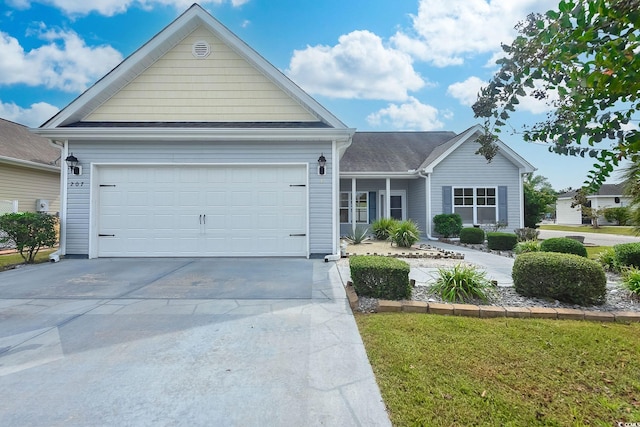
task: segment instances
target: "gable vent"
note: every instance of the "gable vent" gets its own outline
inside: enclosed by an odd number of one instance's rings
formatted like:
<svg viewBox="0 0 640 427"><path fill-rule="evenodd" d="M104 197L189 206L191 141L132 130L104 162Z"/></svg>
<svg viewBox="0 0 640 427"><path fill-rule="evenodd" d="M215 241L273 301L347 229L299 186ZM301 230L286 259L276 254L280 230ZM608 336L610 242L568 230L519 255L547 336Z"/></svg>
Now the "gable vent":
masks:
<svg viewBox="0 0 640 427"><path fill-rule="evenodd" d="M198 41L193 44L192 49L192 53L194 57L199 58L206 58L210 53L210 45L205 41Z"/></svg>

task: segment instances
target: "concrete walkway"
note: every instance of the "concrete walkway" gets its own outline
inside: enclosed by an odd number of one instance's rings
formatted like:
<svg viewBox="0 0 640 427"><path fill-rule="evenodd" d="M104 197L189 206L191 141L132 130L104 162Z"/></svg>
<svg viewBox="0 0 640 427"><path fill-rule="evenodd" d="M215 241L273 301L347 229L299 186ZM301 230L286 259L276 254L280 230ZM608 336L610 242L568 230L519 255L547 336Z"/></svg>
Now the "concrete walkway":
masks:
<svg viewBox="0 0 640 427"><path fill-rule="evenodd" d="M212 260L70 260L0 272L0 425L129 426L173 425L200 426L391 426L335 264L314 260L297 260L286 267L297 281L271 291L281 295L280 299L241 298L237 295L256 292L251 280L232 282L219 274L230 261L215 264ZM259 265L249 260L241 262L245 270L262 278L260 286L270 289L268 274L259 275ZM263 261L263 272L285 263L272 259ZM232 298L212 298L218 285ZM285 280L276 275L271 285Z"/></svg>
<svg viewBox="0 0 640 427"><path fill-rule="evenodd" d="M640 237L608 234L592 233L576 231L576 232L559 231L555 230L540 230L539 239L546 239L556 237L565 237L571 235L581 236L585 237L584 243L599 246L612 246L623 243L635 243L640 242Z"/></svg>

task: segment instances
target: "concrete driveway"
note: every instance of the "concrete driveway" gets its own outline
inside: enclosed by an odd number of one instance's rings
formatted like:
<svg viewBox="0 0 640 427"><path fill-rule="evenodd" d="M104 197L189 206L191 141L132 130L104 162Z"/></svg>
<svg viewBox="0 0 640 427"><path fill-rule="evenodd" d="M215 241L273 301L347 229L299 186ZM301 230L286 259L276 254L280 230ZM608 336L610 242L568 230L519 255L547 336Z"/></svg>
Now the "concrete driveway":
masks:
<svg viewBox="0 0 640 427"><path fill-rule="evenodd" d="M301 259L102 259L65 261L0 272L0 425L128 426L163 425L251 426L334 425L386 426L390 424L334 263Z"/></svg>

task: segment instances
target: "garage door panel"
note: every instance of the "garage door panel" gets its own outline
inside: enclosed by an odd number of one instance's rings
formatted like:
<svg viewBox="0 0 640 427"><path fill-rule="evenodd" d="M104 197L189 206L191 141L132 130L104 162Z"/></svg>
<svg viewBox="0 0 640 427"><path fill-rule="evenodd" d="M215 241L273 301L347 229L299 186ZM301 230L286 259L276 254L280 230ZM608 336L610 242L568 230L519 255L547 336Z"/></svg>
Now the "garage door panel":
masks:
<svg viewBox="0 0 640 427"><path fill-rule="evenodd" d="M109 185L99 189L98 234L115 234L116 237L98 237L98 256L304 256L307 252L307 236L291 238L290 234L305 234L307 226L307 196L306 179L306 168L302 166L262 165L179 166L138 166L133 167L119 166L99 167L99 184Z"/></svg>

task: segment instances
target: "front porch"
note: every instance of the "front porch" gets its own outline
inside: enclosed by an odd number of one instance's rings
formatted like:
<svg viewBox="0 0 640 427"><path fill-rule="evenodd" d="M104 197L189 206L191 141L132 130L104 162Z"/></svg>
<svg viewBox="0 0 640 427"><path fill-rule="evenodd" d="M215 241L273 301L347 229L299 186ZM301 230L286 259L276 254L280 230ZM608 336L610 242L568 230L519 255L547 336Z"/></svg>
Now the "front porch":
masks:
<svg viewBox="0 0 640 427"><path fill-rule="evenodd" d="M339 212L341 237L350 234L359 226L369 227L374 221L380 218L394 218L401 221L411 219L417 223L422 233L426 233L426 189L425 180L416 174L408 176L396 177L349 177L340 179Z"/></svg>

